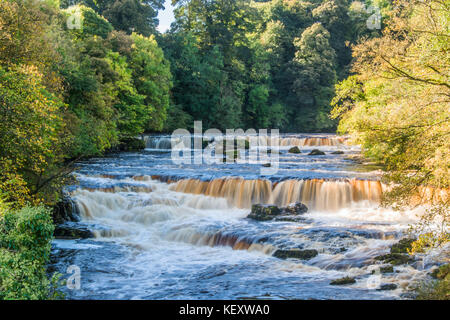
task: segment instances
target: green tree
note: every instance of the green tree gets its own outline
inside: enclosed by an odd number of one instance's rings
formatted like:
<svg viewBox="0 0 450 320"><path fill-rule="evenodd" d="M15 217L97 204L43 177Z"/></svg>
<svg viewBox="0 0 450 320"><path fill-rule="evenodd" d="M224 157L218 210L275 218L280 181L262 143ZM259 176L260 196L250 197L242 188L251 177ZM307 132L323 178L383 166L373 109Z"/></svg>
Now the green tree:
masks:
<svg viewBox="0 0 450 320"><path fill-rule="evenodd" d="M46 269L46 265L49 259L52 239L54 227L52 221L50 210L43 207L26 207L17 211L13 211L0 204L0 255L0 300L36 300L53 299L61 296L56 290L58 283L58 276L56 275L49 279L47 278Z"/></svg>
<svg viewBox="0 0 450 320"><path fill-rule="evenodd" d="M299 109L294 110L296 126L310 131L317 130L331 130L335 124L326 117L330 109L329 104L333 96L334 86L336 80L335 61L336 56L334 50L329 43L330 36L327 30L319 23L315 23L304 31L300 38L296 39L295 43L297 50L295 57L292 64L292 71L298 75L292 86L292 90L296 93Z"/></svg>
<svg viewBox="0 0 450 320"><path fill-rule="evenodd" d="M0 128L0 178L0 188L7 193L8 201L12 201L21 207L27 201L37 203L46 201L50 202L54 196L51 186L55 177L62 173L59 169L59 164L64 158L64 144L66 140L64 133L64 124L62 117L65 107L59 99L47 91L43 83L43 75L38 72L36 67L30 66L19 66L6 69L0 66L0 120L3 124Z"/></svg>
<svg viewBox="0 0 450 320"><path fill-rule="evenodd" d="M354 76L347 79L337 86L337 95L334 100L333 116L340 118L339 131L352 134L355 142L362 144L365 155L383 164L388 173L384 177L385 182L392 184L392 190L385 194L384 203L398 207L413 206L425 203L437 206L426 215L419 231L425 233L428 240L423 242L430 244L443 244L438 239L449 239L448 230L449 221L448 210L449 167L450 131L450 121L449 114L450 100L448 23L450 16L450 9L447 3L438 0L416 1L397 0L395 9L390 12L381 38L370 39L354 48L355 63L353 67ZM431 233L426 229L432 226L436 219L441 221L440 232Z"/></svg>
<svg viewBox="0 0 450 320"><path fill-rule="evenodd" d="M172 79L169 62L165 59L163 51L158 45L154 36L146 37L134 33L130 36L133 41L129 64L132 71L133 80L138 94L145 96L144 103L147 106L150 117L145 129L151 131L162 131L167 114L167 109L169 105L169 91L172 86Z"/></svg>

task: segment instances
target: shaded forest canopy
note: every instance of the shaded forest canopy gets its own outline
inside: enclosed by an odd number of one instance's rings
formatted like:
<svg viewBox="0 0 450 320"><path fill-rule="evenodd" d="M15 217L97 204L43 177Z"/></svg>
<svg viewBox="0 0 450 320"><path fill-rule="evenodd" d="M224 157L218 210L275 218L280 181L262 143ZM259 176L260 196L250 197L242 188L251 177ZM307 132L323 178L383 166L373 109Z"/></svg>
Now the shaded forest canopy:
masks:
<svg viewBox="0 0 450 320"><path fill-rule="evenodd" d="M351 45L360 39L378 36L381 32L367 27L368 11L365 5L345 0L307 1L192 0L188 1L174 1L176 20L168 33L157 33L157 12L163 8L163 0L0 0L0 94L2 106L0 136L2 147L0 157L0 188L8 194L7 198L24 205L25 201L52 203L56 196L51 185L67 174L67 163L84 157L97 156L144 132L171 132L177 128L192 128L194 120L203 120L203 128L277 128L282 131L327 132L336 130L337 122L328 116L336 82L348 76L351 59Z"/></svg>
<svg viewBox="0 0 450 320"><path fill-rule="evenodd" d="M367 27L367 20L374 13L367 9L374 3L353 2L348 0L302 1L272 0L268 1L233 0L174 0L176 20L168 33L161 35L156 32L157 11L163 8L163 0L114 0L86 0L76 1L62 0L62 8L78 3L93 9L98 14L106 18L116 30L130 34L134 32L148 36L154 34L170 65L173 83L167 115L146 130L170 132L178 128L191 128L194 120L202 120L205 128L277 128L285 132L334 132L338 123L328 117L335 84L347 76L351 59L351 45L363 38L379 35L379 30ZM382 1L376 5L387 6Z"/></svg>
<svg viewBox="0 0 450 320"><path fill-rule="evenodd" d="M216 1L193 0L189 1L172 1L176 5L175 14L176 19L169 32L163 35L160 42L171 65L174 84L168 122L165 128L169 131L175 128L189 126L193 120L203 120L204 126L222 129L229 128L277 128L284 132L334 132L337 123L328 117L335 84L347 76L351 59L351 46L360 39L379 35L379 30L368 29L366 22L371 14L363 4L345 0L309 1L261 1L227 0Z"/></svg>

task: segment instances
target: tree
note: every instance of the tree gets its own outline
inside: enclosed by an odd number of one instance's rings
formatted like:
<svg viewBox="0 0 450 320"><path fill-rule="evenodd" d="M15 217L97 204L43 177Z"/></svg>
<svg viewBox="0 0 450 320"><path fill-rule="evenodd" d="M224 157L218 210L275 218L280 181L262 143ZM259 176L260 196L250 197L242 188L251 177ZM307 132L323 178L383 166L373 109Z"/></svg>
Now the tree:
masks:
<svg viewBox="0 0 450 320"><path fill-rule="evenodd" d="M353 40L351 32L353 27L352 22L348 14L349 10L349 0L327 0L322 2L319 6L312 11L312 16L321 22L323 26L330 34L329 42L335 51L336 55L336 64L337 74L342 78L348 74L346 68L351 61L351 48L346 44L350 41Z"/></svg>
<svg viewBox="0 0 450 320"><path fill-rule="evenodd" d="M296 115L296 126L310 130L333 129L333 122L324 117L329 111L329 104L333 95L333 91L336 78L335 60L336 56L334 50L329 43L330 36L328 31L319 23L315 23L304 31L299 39L295 39L295 43L297 50L292 66L293 72L297 73L297 78L293 84L292 89L296 94L298 101L299 109L294 111Z"/></svg>
<svg viewBox="0 0 450 320"><path fill-rule="evenodd" d="M354 141L362 144L364 152L367 156L383 164L388 172L384 177L385 183L392 183L392 190L385 195L384 203L397 207L412 206L424 203L434 205L439 209L430 212L448 212L449 165L450 131L450 83L448 25L450 10L448 3L436 0L418 1L397 0L395 8L390 13L381 38L370 39L354 48L355 63L352 71L356 74L342 82L337 88L337 95L334 102L333 117L340 118L339 131L349 133L354 137ZM423 225L429 227L431 220L435 221L440 217L442 223L446 226L437 238L448 239L449 214L438 214L432 213L433 219L427 220ZM423 219L428 219L431 214L426 214ZM436 239L436 234L429 238Z"/></svg>
<svg viewBox="0 0 450 320"><path fill-rule="evenodd" d="M150 119L146 126L146 130L155 131L161 131L164 125L166 119L167 111L169 104L169 91L172 86L172 79L170 71L170 66L168 62L165 58L162 50L158 45L154 36L146 37L134 33L130 36L133 41L129 64L132 72L134 84L139 94L145 96L144 103L148 108Z"/></svg>
<svg viewBox="0 0 450 320"><path fill-rule="evenodd" d="M0 128L0 143L2 147L0 151L0 189L7 193L7 200L14 202L20 207L28 201L35 203L46 201L50 202L53 196L51 186L55 182L54 178L60 174L59 164L64 158L63 147L66 140L64 136L64 124L62 117L64 106L59 99L47 91L43 84L43 77L36 67L30 66L18 66L7 69L0 67L0 120L3 124ZM45 201L43 195L47 195Z"/></svg>
<svg viewBox="0 0 450 320"><path fill-rule="evenodd" d="M62 7L65 8L75 4L82 4L92 9L98 14L104 16L113 26L115 30L126 32L128 34L135 32L145 36L149 36L156 33L156 27L158 23L157 16L159 10L164 8L164 0L62 0Z"/></svg>

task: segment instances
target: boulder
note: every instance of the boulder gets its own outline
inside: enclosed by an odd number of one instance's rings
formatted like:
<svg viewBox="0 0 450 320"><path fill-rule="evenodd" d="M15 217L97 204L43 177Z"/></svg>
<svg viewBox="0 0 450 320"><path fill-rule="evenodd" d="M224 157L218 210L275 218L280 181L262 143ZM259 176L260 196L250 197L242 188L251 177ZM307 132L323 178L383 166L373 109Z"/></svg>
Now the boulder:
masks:
<svg viewBox="0 0 450 320"><path fill-rule="evenodd" d="M306 213L308 210L307 206L300 202L296 202L298 203L291 204L286 207L282 208L282 212L286 214L293 215L297 215Z"/></svg>
<svg viewBox="0 0 450 320"><path fill-rule="evenodd" d="M266 163L261 166L265 167L271 167L271 163Z"/></svg>
<svg viewBox="0 0 450 320"><path fill-rule="evenodd" d="M288 216L295 216L303 214L307 212L308 208L302 203L298 202L285 207L280 208L274 205L268 204L270 205L256 204L252 205L251 213L246 217L248 218L257 220L262 221L272 220L273 219L282 220Z"/></svg>
<svg viewBox="0 0 450 320"><path fill-rule="evenodd" d="M53 210L53 220L55 224L59 224L63 223L67 221L80 221L78 209L76 203L69 197L65 196L54 205Z"/></svg>
<svg viewBox="0 0 450 320"><path fill-rule="evenodd" d="M87 226L78 223L70 222L65 222L65 223L57 225L55 228L54 233L55 238L66 239L81 239L92 238L95 236L94 235L91 230L89 230Z"/></svg>
<svg viewBox="0 0 450 320"><path fill-rule="evenodd" d="M354 278L346 276L346 277L341 278L334 280L330 282L330 285L341 285L352 284L356 283L356 280Z"/></svg>
<svg viewBox="0 0 450 320"><path fill-rule="evenodd" d="M393 273L394 271L392 264L391 266L380 267L380 273Z"/></svg>
<svg viewBox="0 0 450 320"><path fill-rule="evenodd" d="M254 204L255 205L252 205L251 213L246 217L256 220L261 221L265 221L270 220L281 214L283 212L277 206L273 205Z"/></svg>
<svg viewBox="0 0 450 320"><path fill-rule="evenodd" d="M379 268L379 272L383 274L386 273L393 273L394 271L393 266L391 265L389 266L381 267ZM377 272L377 270L372 270L372 274L378 273Z"/></svg>
<svg viewBox="0 0 450 320"><path fill-rule="evenodd" d="M415 260L407 254L394 253L390 253L390 254L383 255L375 257L375 260L384 261L382 262L389 263L395 266L397 265L406 264Z"/></svg>
<svg viewBox="0 0 450 320"><path fill-rule="evenodd" d="M312 156L321 155L325 155L325 153L324 152L317 149L313 149L308 155Z"/></svg>
<svg viewBox="0 0 450 320"><path fill-rule="evenodd" d="M291 258L303 260L308 260L318 255L318 251L314 249L308 249L304 250L298 249L279 249L274 252L273 256L282 259L286 259Z"/></svg>
<svg viewBox="0 0 450 320"><path fill-rule="evenodd" d="M297 154L301 153L301 152L298 146L297 146L290 148L288 152L291 153Z"/></svg>
<svg viewBox="0 0 450 320"><path fill-rule="evenodd" d="M389 290L393 290L397 289L398 286L395 284L389 283L391 284L383 284L376 290L382 291Z"/></svg>
<svg viewBox="0 0 450 320"><path fill-rule="evenodd" d="M345 153L342 151L338 151L340 150L336 151L335 151L330 154L336 155L340 155Z"/></svg>
<svg viewBox="0 0 450 320"><path fill-rule="evenodd" d="M397 243L393 245L392 246L390 252L393 253L408 253L408 250L411 250L412 246L412 243L416 241L416 239L412 238L405 238L403 239L402 239Z"/></svg>

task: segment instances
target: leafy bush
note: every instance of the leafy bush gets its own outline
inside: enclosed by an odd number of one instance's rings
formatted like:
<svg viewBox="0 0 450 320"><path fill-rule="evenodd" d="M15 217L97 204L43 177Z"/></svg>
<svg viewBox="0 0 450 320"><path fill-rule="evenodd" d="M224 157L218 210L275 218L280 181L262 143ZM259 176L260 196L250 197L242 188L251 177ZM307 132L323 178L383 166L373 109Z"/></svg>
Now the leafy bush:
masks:
<svg viewBox="0 0 450 320"><path fill-rule="evenodd" d="M52 222L50 210L42 206L36 207L26 207L17 211L8 210L3 203L0 207L0 299L16 300L21 299L47 299L56 298L60 295L56 290L59 275L54 275L50 280L47 276L46 271L46 264L49 259L52 237L54 229Z"/></svg>

